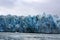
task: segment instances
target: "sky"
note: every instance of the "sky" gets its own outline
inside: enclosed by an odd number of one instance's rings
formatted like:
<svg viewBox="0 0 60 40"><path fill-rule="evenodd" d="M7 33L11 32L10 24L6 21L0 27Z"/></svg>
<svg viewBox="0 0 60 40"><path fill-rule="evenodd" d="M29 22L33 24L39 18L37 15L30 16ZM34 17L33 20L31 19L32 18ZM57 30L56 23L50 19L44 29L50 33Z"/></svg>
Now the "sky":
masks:
<svg viewBox="0 0 60 40"><path fill-rule="evenodd" d="M33 15L31 16L35 15L39 15L44 13L45 11L46 14L59 15L60 15L60 0L0 0L0 15L8 15L8 14L21 16L22 15L24 16Z"/></svg>

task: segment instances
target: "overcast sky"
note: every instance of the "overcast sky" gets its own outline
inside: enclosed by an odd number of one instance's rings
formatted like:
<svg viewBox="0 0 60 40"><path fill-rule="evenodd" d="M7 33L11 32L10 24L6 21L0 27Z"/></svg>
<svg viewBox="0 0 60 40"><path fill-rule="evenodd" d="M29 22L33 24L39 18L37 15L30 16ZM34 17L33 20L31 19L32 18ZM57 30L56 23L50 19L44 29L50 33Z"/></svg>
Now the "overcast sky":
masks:
<svg viewBox="0 0 60 40"><path fill-rule="evenodd" d="M44 12L47 14L55 14L60 15L60 0L0 0L0 15L8 15L9 14L14 15L18 15L18 16L22 15L26 16L29 15L33 15L42 14Z"/></svg>

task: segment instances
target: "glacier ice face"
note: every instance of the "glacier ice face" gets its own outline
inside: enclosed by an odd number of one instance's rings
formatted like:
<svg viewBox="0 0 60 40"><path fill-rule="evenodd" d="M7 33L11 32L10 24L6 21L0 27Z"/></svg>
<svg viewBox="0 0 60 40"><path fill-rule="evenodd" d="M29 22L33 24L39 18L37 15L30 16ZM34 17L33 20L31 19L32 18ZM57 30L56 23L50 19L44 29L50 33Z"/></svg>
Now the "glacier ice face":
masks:
<svg viewBox="0 0 60 40"><path fill-rule="evenodd" d="M25 16L27 17L21 16L15 16L17 15L13 16L11 15L3 16L4 15L0 16L0 32L15 32L28 33L60 33L60 19L56 20L55 19L57 18L51 15L42 15L42 18L40 15L34 16Z"/></svg>

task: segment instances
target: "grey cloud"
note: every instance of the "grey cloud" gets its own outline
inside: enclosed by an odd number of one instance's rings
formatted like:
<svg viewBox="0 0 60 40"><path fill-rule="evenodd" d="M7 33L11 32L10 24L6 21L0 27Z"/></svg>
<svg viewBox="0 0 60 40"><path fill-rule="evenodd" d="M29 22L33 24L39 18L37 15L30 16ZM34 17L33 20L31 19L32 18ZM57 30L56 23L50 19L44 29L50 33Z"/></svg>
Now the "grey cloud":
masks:
<svg viewBox="0 0 60 40"><path fill-rule="evenodd" d="M6 7L10 7L14 5L15 0L0 0L0 6Z"/></svg>
<svg viewBox="0 0 60 40"><path fill-rule="evenodd" d="M52 1L46 4L41 3L43 4L40 3L34 3L30 4L24 3L26 5L29 7L33 7L39 11L42 12L50 13L53 14L51 13L55 14L60 15L60 0L50 0ZM28 5L29 5L30 6L28 6Z"/></svg>
<svg viewBox="0 0 60 40"><path fill-rule="evenodd" d="M21 0L0 0L0 6L3 6L3 7L15 7L15 6L20 7L18 9L14 9L14 10L17 10L17 11L15 11L14 13L16 12L16 14L18 14L19 15L19 13L21 14L24 14L25 15L25 12L26 14L31 14L31 15L34 15L34 12L35 14L38 14L43 12L46 12L46 13L53 13L54 14L60 15L60 0L51 0L51 2L44 4L43 3L26 3ZM32 12L33 14L31 14ZM20 12L20 11L22 11ZM15 6L14 5L15 5ZM12 9L13 9L13 8ZM19 11L19 12L18 11Z"/></svg>

